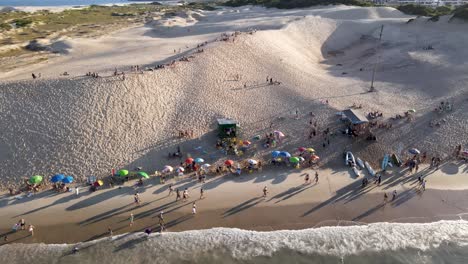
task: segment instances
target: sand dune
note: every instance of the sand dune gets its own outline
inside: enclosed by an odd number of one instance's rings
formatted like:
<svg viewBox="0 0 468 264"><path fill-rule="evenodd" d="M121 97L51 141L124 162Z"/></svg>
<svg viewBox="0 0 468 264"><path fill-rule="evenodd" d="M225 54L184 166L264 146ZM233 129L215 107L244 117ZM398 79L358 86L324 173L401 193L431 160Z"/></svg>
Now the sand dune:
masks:
<svg viewBox="0 0 468 264"><path fill-rule="evenodd" d="M11 184L19 178L35 174L50 175L61 172L82 178L88 175L107 175L111 168L131 168L139 166L150 172L180 161L166 160L167 153L181 144L183 151L194 156L202 156L211 163L222 157L214 148L213 123L217 117L230 117L241 121L244 138L268 131L269 123L289 136L280 148L290 149L307 144L319 149L326 162L340 155L344 147L353 148L364 158L376 164L384 152L399 151L414 146L441 155L450 153L455 144L468 144L467 67L468 50L463 46L468 40L463 33L466 25L452 25L443 20L437 23L416 21L406 25L408 17L391 8L341 7L281 11L250 7L196 13L177 17L171 26L168 21L128 30L94 40L75 39L65 40L68 54L46 64L4 74L0 86L0 167L4 183ZM341 127L334 114L354 104L363 104L363 112L377 110L382 111L386 118L413 108L417 110L415 121L395 123L392 130L378 130L379 141L370 145L366 142L355 142L339 135L333 140L331 148L321 149L322 139L308 140L309 111L314 112L320 129ZM112 77L93 79L77 76L89 71L101 71L104 76L115 67L126 70L132 65L156 65L190 53L198 43L215 40L220 34L250 28L263 29L254 34L242 34L232 42L212 42L189 62L177 62L175 67L142 74L128 74L125 81ZM442 100L448 100L456 106L452 113L438 115L432 111ZM381 63L377 73L377 93L367 93L373 66L378 59ZM178 129L194 129L197 139L184 141L173 138ZM28 77L32 71L42 73L43 78L35 80L19 80ZM278 86L264 84L267 75L281 82ZM382 44L378 45L377 38L381 24L385 25ZM440 128L429 128L429 120L439 120ZM63 71L71 72L72 78L57 77ZM292 118L297 108L300 112L300 120ZM329 56L329 51L341 51L337 57ZM434 46L435 50L422 50L428 45ZM174 54L173 49L182 48L181 54ZM233 81L236 74L240 74L240 81ZM201 145L206 153L195 150ZM259 147L262 153L269 152Z"/></svg>

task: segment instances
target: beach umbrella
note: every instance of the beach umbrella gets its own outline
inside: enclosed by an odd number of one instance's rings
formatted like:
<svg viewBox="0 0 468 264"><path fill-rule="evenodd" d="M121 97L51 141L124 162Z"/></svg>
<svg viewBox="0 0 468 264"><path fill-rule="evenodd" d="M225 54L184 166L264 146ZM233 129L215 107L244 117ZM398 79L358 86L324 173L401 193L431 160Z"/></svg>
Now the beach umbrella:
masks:
<svg viewBox="0 0 468 264"><path fill-rule="evenodd" d="M297 157L291 157L290 156L289 161L293 163L297 163L301 160Z"/></svg>
<svg viewBox="0 0 468 264"><path fill-rule="evenodd" d="M284 152L284 150L282 153L281 151L279 155L283 157L290 158L291 156L292 155L288 152Z"/></svg>
<svg viewBox="0 0 468 264"><path fill-rule="evenodd" d="M310 153L312 153L316 151L312 148L307 148L306 151Z"/></svg>
<svg viewBox="0 0 468 264"><path fill-rule="evenodd" d="M299 147L298 150L299 152L303 152L307 149L303 147Z"/></svg>
<svg viewBox="0 0 468 264"><path fill-rule="evenodd" d="M72 176L66 176L62 181L64 183L68 183L66 184L71 183L75 180L74 179Z"/></svg>
<svg viewBox="0 0 468 264"><path fill-rule="evenodd" d="M274 134L278 137L284 137L285 135L280 131L276 131L278 130L274 131Z"/></svg>
<svg viewBox="0 0 468 264"><path fill-rule="evenodd" d="M186 170L182 167L178 167L176 170L177 173L180 173L185 171Z"/></svg>
<svg viewBox="0 0 468 264"><path fill-rule="evenodd" d="M230 160L226 160L224 164L230 166L232 166L234 163L234 161Z"/></svg>
<svg viewBox="0 0 468 264"><path fill-rule="evenodd" d="M168 172L172 172L173 171L173 167L169 166L170 165L166 165L166 167L165 165L162 171L162 172L167 173Z"/></svg>
<svg viewBox="0 0 468 264"><path fill-rule="evenodd" d="M43 177L39 175L34 175L36 176L32 176L29 180L30 183L33 184L38 184L42 182L43 178Z"/></svg>
<svg viewBox="0 0 468 264"><path fill-rule="evenodd" d="M319 160L320 158L320 157L316 155L312 155L311 158L311 160L315 161L313 160Z"/></svg>
<svg viewBox="0 0 468 264"><path fill-rule="evenodd" d="M124 177L122 176L127 176L129 173L129 171L127 170L119 170L118 173L118 175Z"/></svg>
<svg viewBox="0 0 468 264"><path fill-rule="evenodd" d="M259 135L255 135L253 138L253 140L260 140L261 138L261 136Z"/></svg>
<svg viewBox="0 0 468 264"><path fill-rule="evenodd" d="M302 162L306 160L302 157L299 157L299 160Z"/></svg>
<svg viewBox="0 0 468 264"><path fill-rule="evenodd" d="M210 167L211 167L211 165L206 163L207 164L203 164L201 167L201 168L206 169Z"/></svg>
<svg viewBox="0 0 468 264"><path fill-rule="evenodd" d="M248 162L249 164L254 165L258 164L258 161L251 159L249 159Z"/></svg>
<svg viewBox="0 0 468 264"><path fill-rule="evenodd" d="M411 148L410 150L409 148L409 153L415 155L421 154L420 153L420 151L419 150L415 148Z"/></svg>
<svg viewBox="0 0 468 264"><path fill-rule="evenodd" d="M466 156L468 156L468 150L464 150L462 153Z"/></svg>
<svg viewBox="0 0 468 264"><path fill-rule="evenodd" d="M279 151L273 151L271 154L273 158L275 158L279 156L281 152Z"/></svg>
<svg viewBox="0 0 468 264"><path fill-rule="evenodd" d="M93 185L96 186L103 186L103 181L101 180L97 180L96 183L95 181Z"/></svg>
<svg viewBox="0 0 468 264"><path fill-rule="evenodd" d="M197 163L203 163L204 161L204 159L200 158L196 158L195 161Z"/></svg>
<svg viewBox="0 0 468 264"><path fill-rule="evenodd" d="M243 145L247 146L251 145L251 142L247 140L245 140L244 142L243 140Z"/></svg>
<svg viewBox="0 0 468 264"><path fill-rule="evenodd" d="M61 174L57 174L55 175L51 178L51 182L54 183L61 181L65 178L65 175Z"/></svg>
<svg viewBox="0 0 468 264"><path fill-rule="evenodd" d="M408 112L415 113L417 111L414 109L409 109Z"/></svg>
<svg viewBox="0 0 468 264"><path fill-rule="evenodd" d="M144 178L150 178L150 177L146 172L142 171L138 172L138 175Z"/></svg>
<svg viewBox="0 0 468 264"><path fill-rule="evenodd" d="M185 163L190 164L192 164L194 160L193 158L187 158L185 161Z"/></svg>

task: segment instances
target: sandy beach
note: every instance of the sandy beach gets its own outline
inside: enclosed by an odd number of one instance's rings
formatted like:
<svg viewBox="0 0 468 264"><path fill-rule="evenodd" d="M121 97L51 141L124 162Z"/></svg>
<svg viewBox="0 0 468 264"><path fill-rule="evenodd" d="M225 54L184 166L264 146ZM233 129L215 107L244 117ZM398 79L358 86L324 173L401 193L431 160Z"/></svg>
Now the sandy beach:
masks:
<svg viewBox="0 0 468 264"><path fill-rule="evenodd" d="M92 38L69 38L53 43L59 52L54 59L0 73L0 183L2 190L19 189L24 181L33 175L44 175L44 184L40 191L27 198L27 192L11 196L5 192L0 198L0 245L12 243L41 243L56 244L89 241L109 236L108 227L115 235L143 231L149 227L158 232L158 215L163 212L166 232L225 227L264 231L382 222L432 222L440 220L465 220L468 203L468 167L466 162L453 154L457 145L468 150L468 89L466 24L442 18L436 22L405 15L393 8L383 7L368 8L344 6L283 10L247 6L209 11L191 11L168 17L157 17L141 26L123 29L108 35ZM166 164L176 168L188 157L201 158L215 167L231 158L236 165L252 158L264 162L263 170L250 173L244 169L241 176L209 174L205 183L200 183L192 173L175 179L172 172L164 185L158 175ZM247 150L238 156L228 155L216 148L216 118L231 118L238 121L241 127L239 139L252 141ZM371 120L376 141L345 135L345 126L337 113L352 107L366 116L374 112L383 114ZM282 150L298 156L298 147L313 147L320 158L320 167L312 170L305 161L298 170L290 165L271 166L272 150ZM406 167L393 166L381 172L380 165L385 154L397 153L404 161L413 157L407 151L413 147L428 155L415 174ZM136 187L134 178L122 185L109 186L107 179L113 169L134 171L138 167L149 173L151 178ZM344 163L343 153L346 149L366 161L383 176L379 186L364 168L358 178ZM72 175L75 180L69 193L56 193L50 189L50 177L58 173ZM90 175L106 180L103 188L91 193L85 182ZM263 138L274 131L285 133L276 147L266 147ZM187 188L190 196L187 201L175 201L175 194L168 195L169 183L182 191ZM13 232L11 227L21 219L35 227L33 237L26 231ZM441 158L441 166L437 169L429 166L432 158ZM375 67L375 92L369 92L372 73ZM132 198L136 191L141 195L141 205L135 205ZM179 147L184 155L179 158L169 158ZM194 136L178 137L180 130L192 132ZM451 105L450 111L437 110L442 103ZM418 176L426 180L425 191L418 181ZM262 190L266 185L269 191L267 197L262 197ZM304 184L306 174L311 175L312 183ZM315 171L320 175L318 184L313 183ZM199 200L200 188L204 189L205 198ZM361 187L363 178L369 179L369 185ZM87 76L87 72L98 73L98 78ZM80 187L80 195L73 194L75 186ZM129 227L131 212L136 223ZM197 207L197 214L192 214L193 201ZM390 197L384 204L384 191ZM378 39L383 24L383 36Z"/></svg>

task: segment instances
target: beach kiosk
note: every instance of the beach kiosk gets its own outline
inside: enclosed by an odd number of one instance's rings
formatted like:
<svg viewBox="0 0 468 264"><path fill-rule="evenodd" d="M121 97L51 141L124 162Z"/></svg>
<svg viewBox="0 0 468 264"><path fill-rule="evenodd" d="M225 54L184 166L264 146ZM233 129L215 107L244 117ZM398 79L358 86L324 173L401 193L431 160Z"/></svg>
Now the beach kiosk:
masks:
<svg viewBox="0 0 468 264"><path fill-rule="evenodd" d="M237 122L235 120L223 118L221 119L217 119L218 127L218 133L219 137L223 139L226 138L236 138L238 135L238 131L239 127Z"/></svg>
<svg viewBox="0 0 468 264"><path fill-rule="evenodd" d="M365 116L358 112L352 109L347 109L343 111L343 116L344 118L348 123L353 132L359 134L364 134L369 131L368 130L369 126L368 125L369 121L368 120Z"/></svg>

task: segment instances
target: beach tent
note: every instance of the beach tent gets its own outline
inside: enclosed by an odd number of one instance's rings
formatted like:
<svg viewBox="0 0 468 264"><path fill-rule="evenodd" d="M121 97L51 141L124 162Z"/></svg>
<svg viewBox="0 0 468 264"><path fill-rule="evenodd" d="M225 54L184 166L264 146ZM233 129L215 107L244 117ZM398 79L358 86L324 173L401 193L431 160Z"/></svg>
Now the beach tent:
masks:
<svg viewBox="0 0 468 264"><path fill-rule="evenodd" d="M221 138L234 138L238 136L238 132L239 126L237 122L237 121L229 119L224 118L222 119L217 119L218 127L218 136Z"/></svg>

